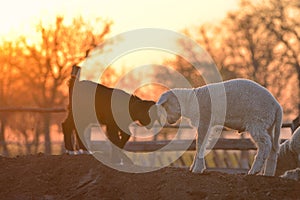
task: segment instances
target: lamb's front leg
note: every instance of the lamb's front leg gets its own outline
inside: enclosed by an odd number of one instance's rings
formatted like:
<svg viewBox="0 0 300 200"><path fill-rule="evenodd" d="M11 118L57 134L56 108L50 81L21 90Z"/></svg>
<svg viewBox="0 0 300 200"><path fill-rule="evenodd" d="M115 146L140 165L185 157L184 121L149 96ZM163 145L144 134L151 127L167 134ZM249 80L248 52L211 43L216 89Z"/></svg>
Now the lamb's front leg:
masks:
<svg viewBox="0 0 300 200"><path fill-rule="evenodd" d="M119 130L117 126L113 124L111 125L112 124L108 125L107 126L107 136L111 143L112 143L111 148L112 148L111 151L110 159L113 164L117 164L121 163L121 158L120 153L122 150L120 149L121 143L121 139L119 137Z"/></svg>
<svg viewBox="0 0 300 200"><path fill-rule="evenodd" d="M206 168L205 161L204 157L205 157L206 146L207 142L207 137L209 132L207 127L201 126L198 129L198 133L196 141L196 154L195 154L193 162L190 168L190 170L194 173L203 173L203 172Z"/></svg>
<svg viewBox="0 0 300 200"><path fill-rule="evenodd" d="M198 156L198 153L196 153L194 157L193 163L192 164L190 168L190 172L191 171L194 173L203 173L206 168L204 157Z"/></svg>

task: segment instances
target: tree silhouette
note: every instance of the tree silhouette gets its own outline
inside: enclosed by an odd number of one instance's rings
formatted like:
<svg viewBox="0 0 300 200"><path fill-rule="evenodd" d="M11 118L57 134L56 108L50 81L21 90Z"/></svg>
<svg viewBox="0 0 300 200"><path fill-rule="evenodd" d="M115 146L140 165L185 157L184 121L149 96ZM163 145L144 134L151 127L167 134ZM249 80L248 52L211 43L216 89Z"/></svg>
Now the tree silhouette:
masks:
<svg viewBox="0 0 300 200"><path fill-rule="evenodd" d="M251 79L259 83L269 89L279 100L284 107L285 113L290 113L295 114L295 106L300 98L300 86L295 87L294 83L295 79L295 71L298 76L300 85L300 58L300 28L299 23L295 18L300 12L300 8L296 1L290 1L270 0L262 2L255 2L248 0L242 0L238 9L228 13L226 17L220 22L215 24L205 24L193 29L185 31L189 36L194 38L212 57L219 69L224 79L230 79L236 77L241 77ZM175 66L182 66L182 63L178 59L173 61ZM185 49L189 50L189 46L185 44L181 44ZM295 90L299 93L295 99ZM188 64L183 65L186 68Z"/></svg>
<svg viewBox="0 0 300 200"><path fill-rule="evenodd" d="M17 75L16 71L12 70L12 66L14 61L17 60L15 43L11 42L5 41L1 44L0 49L0 53L1 51L0 58L0 107L5 107L11 105L12 102L14 102L14 96L13 87L17 84L11 84L11 83L16 81ZM2 148L3 155L8 156L9 154L6 142L5 140L6 136L6 129L8 122L10 113L0 113L0 145Z"/></svg>
<svg viewBox="0 0 300 200"><path fill-rule="evenodd" d="M42 22L37 25L37 32L39 35L39 41L33 43L24 37L21 39L24 50L24 54L26 61L26 65L20 66L19 69L23 74L25 84L29 87L28 94L30 94L33 100L34 104L40 107L54 107L63 105L67 88L65 84L69 78L72 65L79 63L86 58L90 51L103 41L109 32L110 32L111 22L98 19L94 23L85 21L80 17L74 19L70 24L64 23L64 17L57 17L54 25L46 26ZM50 112L43 115L43 132L45 139L45 153L50 154L51 152L51 140L50 136L51 116Z"/></svg>
<svg viewBox="0 0 300 200"><path fill-rule="evenodd" d="M300 6L299 1L295 0L288 1L286 0L282 1L278 0L267 0L265 6L261 6L262 13L260 16L261 20L263 20L266 25L267 29L276 37L278 44L280 48L280 56L287 67L293 68L297 75L298 83L294 90L297 88L298 92L298 115L300 115L300 53L300 23L297 19L300 13Z"/></svg>

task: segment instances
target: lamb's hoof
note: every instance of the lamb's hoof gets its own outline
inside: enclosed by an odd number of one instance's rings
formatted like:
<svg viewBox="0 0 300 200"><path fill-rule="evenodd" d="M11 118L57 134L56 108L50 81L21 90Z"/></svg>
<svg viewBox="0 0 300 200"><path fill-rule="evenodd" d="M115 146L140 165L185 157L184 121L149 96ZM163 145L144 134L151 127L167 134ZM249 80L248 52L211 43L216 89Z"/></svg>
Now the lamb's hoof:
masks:
<svg viewBox="0 0 300 200"><path fill-rule="evenodd" d="M248 175L257 175L260 171L259 170L255 170L251 169L248 171Z"/></svg>
<svg viewBox="0 0 300 200"><path fill-rule="evenodd" d="M271 172L269 173L265 173L262 175L267 176L274 176L276 174Z"/></svg>
<svg viewBox="0 0 300 200"><path fill-rule="evenodd" d="M203 164L201 163L203 162L196 161L196 163L195 164L191 166L190 171L193 173L201 173L202 174L204 172L205 168Z"/></svg>
<svg viewBox="0 0 300 200"><path fill-rule="evenodd" d="M91 155L94 153L88 150L84 150L80 149L79 152L79 154L87 155Z"/></svg>
<svg viewBox="0 0 300 200"><path fill-rule="evenodd" d="M192 170L192 173L203 173L206 167L205 168L205 163L204 158L195 158L195 159L190 169L191 172Z"/></svg>
<svg viewBox="0 0 300 200"><path fill-rule="evenodd" d="M205 169L203 169L195 167L195 168L192 169L192 173L201 173L202 174L203 173Z"/></svg>
<svg viewBox="0 0 300 200"><path fill-rule="evenodd" d="M70 155L77 155L78 152L76 151L67 150L66 149L65 154Z"/></svg>

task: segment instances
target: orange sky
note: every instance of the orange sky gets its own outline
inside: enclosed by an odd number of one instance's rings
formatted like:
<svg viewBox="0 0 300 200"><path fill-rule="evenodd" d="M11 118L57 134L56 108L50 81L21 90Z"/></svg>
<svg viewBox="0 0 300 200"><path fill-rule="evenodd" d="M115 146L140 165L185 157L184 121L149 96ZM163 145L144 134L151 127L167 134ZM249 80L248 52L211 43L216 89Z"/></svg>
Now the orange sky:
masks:
<svg viewBox="0 0 300 200"><path fill-rule="evenodd" d="M112 30L110 36L116 35L126 31L139 28L158 28L169 29L174 31L178 31L200 25L205 22L214 23L223 18L229 10L235 9L238 4L238 0L211 0L207 1L201 0L153 0L149 1L135 0L114 0L112 1L104 0L15 0L8 0L0 6L0 39L10 40L19 35L24 35L33 40L36 32L36 24L41 20L45 23L54 23L56 15L64 15L66 20L80 15L88 20L96 17L100 17L113 21ZM161 60L165 58L166 53L151 51L147 51L146 56L141 52L135 52L118 59L114 64L118 66L137 66L147 64L160 64ZM90 74L93 74L92 69ZM84 79L87 77L81 77Z"/></svg>
<svg viewBox="0 0 300 200"><path fill-rule="evenodd" d="M67 18L71 18L75 16L81 15L86 18L102 17L114 21L112 34L116 34L133 29L140 28L150 27L171 29L177 31L209 21L213 22L223 17L228 10L236 9L239 0L211 0L207 1L201 0L165 0L161 1L157 0L148 1L134 0L115 0L111 1L105 0L88 0L84 1L80 0L11 0L2 3L0 7L0 36L7 38L11 38L18 34L24 34L31 35L35 30L35 24L42 20L45 22L53 22L56 14L63 15Z"/></svg>

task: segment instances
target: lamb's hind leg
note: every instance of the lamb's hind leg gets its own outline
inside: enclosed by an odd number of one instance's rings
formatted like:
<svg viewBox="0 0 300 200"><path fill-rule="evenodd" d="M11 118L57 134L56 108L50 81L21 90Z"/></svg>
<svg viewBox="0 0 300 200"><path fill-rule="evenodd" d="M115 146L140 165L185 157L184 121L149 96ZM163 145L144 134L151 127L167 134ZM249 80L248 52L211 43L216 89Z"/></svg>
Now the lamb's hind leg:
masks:
<svg viewBox="0 0 300 200"><path fill-rule="evenodd" d="M269 157L267 159L264 171L264 175L269 176L274 176L275 174L277 164L278 152L273 148L272 147Z"/></svg>
<svg viewBox="0 0 300 200"><path fill-rule="evenodd" d="M200 126L198 129L198 133L196 141L196 154L195 154L193 162L190 168L190 170L194 173L202 173L205 169L206 168L205 163L205 159L204 159L206 147L207 139L206 135L207 136L209 132L208 129L203 126Z"/></svg>
<svg viewBox="0 0 300 200"><path fill-rule="evenodd" d="M256 174L262 171L264 164L270 153L272 146L271 139L269 135L268 134L267 130L265 130L261 128L252 128L248 130L250 133L258 149L253 163L250 170L249 170L248 174Z"/></svg>

